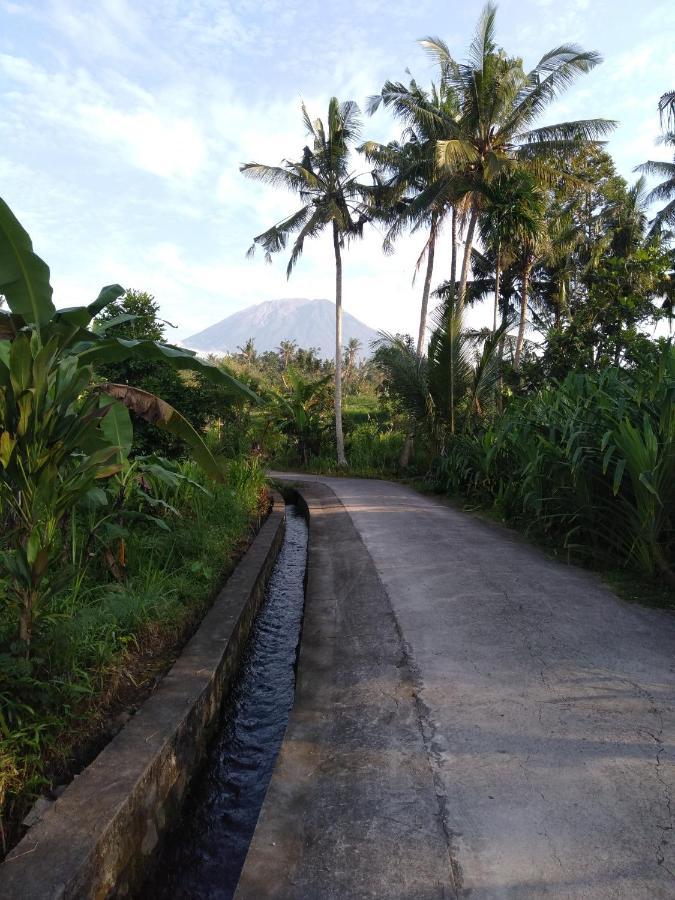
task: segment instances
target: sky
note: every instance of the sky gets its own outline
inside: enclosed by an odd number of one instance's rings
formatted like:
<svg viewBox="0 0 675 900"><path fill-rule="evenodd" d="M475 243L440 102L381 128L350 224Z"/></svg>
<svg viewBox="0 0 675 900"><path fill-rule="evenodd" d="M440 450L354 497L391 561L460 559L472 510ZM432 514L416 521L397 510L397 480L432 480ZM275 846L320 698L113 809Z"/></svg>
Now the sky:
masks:
<svg viewBox="0 0 675 900"><path fill-rule="evenodd" d="M483 4L477 0L441 3L430 0L342 0L237 0L0 0L0 79L4 126L0 149L0 193L30 233L37 253L50 264L57 307L90 302L104 284L115 283L153 293L176 341L254 303L282 297L334 297L334 269L330 233L309 243L289 282L283 254L268 266L261 256L244 257L253 237L298 207L293 194L245 179L238 167L248 161L279 164L283 158L298 158L306 141L300 110L303 99L312 115L324 117L330 96L364 103L387 79L406 80L408 70L423 84L434 78L433 66L416 41L428 35L442 36L459 59L464 57ZM598 116L620 120L609 146L621 175L632 181L633 167L647 159L669 159L666 148L654 144L660 130L656 105L662 92L675 88L675 5L669 0L504 0L498 6L497 43L531 67L547 49L570 40L602 54L605 63L585 75L547 113L541 124ZM381 234L373 228L364 240L350 246L344 262L344 307L373 328L416 334L422 279L411 281L424 238L420 235L403 238L394 257L381 254ZM363 137L383 141L398 137L399 128L385 110L364 121ZM447 234L437 247L434 283L449 276L450 248ZM356 171L368 172L364 161L356 159Z"/></svg>

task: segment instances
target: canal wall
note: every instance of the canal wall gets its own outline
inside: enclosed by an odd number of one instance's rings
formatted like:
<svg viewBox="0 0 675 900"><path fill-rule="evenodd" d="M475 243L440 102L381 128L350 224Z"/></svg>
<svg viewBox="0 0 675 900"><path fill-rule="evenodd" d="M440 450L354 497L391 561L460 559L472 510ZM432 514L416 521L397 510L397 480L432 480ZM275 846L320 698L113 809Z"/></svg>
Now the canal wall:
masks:
<svg viewBox="0 0 675 900"><path fill-rule="evenodd" d="M283 538L284 528L284 502L275 492L272 511L197 630L155 692L101 753L45 812L0 866L0 900L67 900L129 896L139 887L153 862L161 838L175 820L190 780L202 761L232 677L237 668Z"/></svg>

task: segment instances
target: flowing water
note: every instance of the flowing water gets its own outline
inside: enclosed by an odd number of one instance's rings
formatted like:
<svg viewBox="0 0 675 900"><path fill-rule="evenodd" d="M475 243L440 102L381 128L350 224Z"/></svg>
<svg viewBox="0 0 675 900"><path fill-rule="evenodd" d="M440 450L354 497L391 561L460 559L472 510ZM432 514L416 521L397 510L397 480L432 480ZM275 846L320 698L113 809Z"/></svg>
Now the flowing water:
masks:
<svg viewBox="0 0 675 900"><path fill-rule="evenodd" d="M233 896L268 785L293 702L295 682L295 667L304 603L304 581L307 551L307 525L301 513L294 505L287 505L285 538L268 585L264 603L257 618L241 665L223 709L221 727L205 767L192 787L179 824L166 843L154 877L140 892L139 898L158 900L228 900Z"/></svg>

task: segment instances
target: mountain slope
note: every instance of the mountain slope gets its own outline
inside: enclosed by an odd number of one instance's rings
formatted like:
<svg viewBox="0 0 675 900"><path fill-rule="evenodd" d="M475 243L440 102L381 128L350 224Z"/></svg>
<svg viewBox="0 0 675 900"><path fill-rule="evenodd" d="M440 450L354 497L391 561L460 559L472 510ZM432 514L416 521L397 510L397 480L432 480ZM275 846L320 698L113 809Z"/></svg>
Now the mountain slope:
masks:
<svg viewBox="0 0 675 900"><path fill-rule="evenodd" d="M305 348L315 347L320 357L328 359L335 355L335 306L333 302L325 299L279 299L258 304L235 313L180 342L185 346L198 352L233 353L249 339L253 338L258 353L277 349L281 341L294 339L299 346ZM346 346L350 338L357 338L361 343L360 358L370 355L370 343L378 337L378 333L345 311L343 317L343 341Z"/></svg>

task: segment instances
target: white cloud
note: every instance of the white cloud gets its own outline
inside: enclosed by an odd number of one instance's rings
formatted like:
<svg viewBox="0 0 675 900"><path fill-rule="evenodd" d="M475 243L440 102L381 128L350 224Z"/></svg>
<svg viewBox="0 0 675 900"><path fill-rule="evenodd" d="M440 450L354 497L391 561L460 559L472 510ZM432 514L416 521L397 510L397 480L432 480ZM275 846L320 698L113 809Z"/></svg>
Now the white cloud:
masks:
<svg viewBox="0 0 675 900"><path fill-rule="evenodd" d="M160 300L165 318L178 323L184 336L250 303L283 296L333 297L334 266L329 235L309 243L289 283L283 257L270 266L243 258L252 237L297 207L297 197L241 177L238 165L251 159L274 164L299 154L305 141L299 102L303 96L312 115L324 115L330 94L363 102L387 77L404 78L408 63L422 81L432 70L414 40L426 33L441 33L463 53L483 0L453 11L424 0L412 5L369 0L350 8L336 2L302 4L286 0L149 0L141 4L123 0L50 0L18 4L0 0L0 13L7 27L0 35L0 64L6 132L0 163L3 191L35 237L36 248L51 263L59 302L87 301L105 281L148 289ZM584 80L551 111L550 120L601 115L627 118L611 144L625 175L636 164L665 149L652 147L659 126L654 110L659 93L669 87L675 60L663 22L673 15L660 3L661 18L647 11L623 43L615 37L603 49L609 62ZM410 286L423 235L403 239L395 257L382 257L380 236L373 232L345 254L345 308L375 327L415 332L422 282ZM570 38L592 45L616 25L606 1L571 0L563 8L546 0L504 0L498 21L499 42L533 62L548 46ZM366 135L387 141L398 130L386 113L365 122ZM445 235L437 252L437 281L449 275L449 241Z"/></svg>

